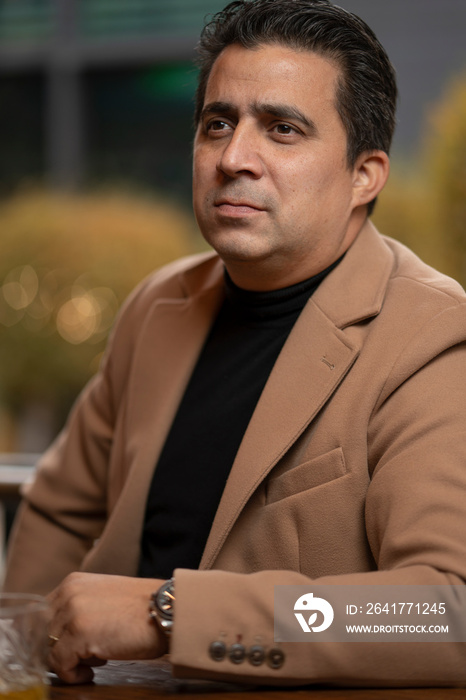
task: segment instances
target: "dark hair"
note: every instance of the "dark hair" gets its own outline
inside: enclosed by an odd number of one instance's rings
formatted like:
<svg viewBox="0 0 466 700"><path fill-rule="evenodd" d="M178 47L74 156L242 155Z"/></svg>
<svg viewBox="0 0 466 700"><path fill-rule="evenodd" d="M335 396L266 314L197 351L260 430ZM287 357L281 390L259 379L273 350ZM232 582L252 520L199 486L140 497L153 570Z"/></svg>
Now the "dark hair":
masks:
<svg viewBox="0 0 466 700"><path fill-rule="evenodd" d="M253 49L265 44L281 44L298 50L305 49L334 60L342 72L337 85L336 108L346 129L348 145L347 157L350 168L361 153L377 149L384 150L388 155L394 130L397 93L395 71L384 49L371 29L359 17L333 4L328 0L237 0L229 3L224 10L217 13L203 29L198 47L199 82L196 95L195 124L199 122L204 102L207 83L213 64L224 48L235 43Z"/></svg>

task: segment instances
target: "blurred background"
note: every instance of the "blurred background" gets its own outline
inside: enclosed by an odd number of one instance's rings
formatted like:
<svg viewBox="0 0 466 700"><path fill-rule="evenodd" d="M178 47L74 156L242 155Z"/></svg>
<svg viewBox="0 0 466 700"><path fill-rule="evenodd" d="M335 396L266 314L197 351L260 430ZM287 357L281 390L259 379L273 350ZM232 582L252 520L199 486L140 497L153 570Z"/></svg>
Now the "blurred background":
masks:
<svg viewBox="0 0 466 700"><path fill-rule="evenodd" d="M224 7L224 0L0 0L0 453L40 453L62 425L77 392L97 368L118 307L132 288L149 272L173 258L203 248L190 209L192 113L196 73L191 62L204 17ZM340 0L339 5L360 15L376 31L397 69L400 88L399 122L394 145L390 183L379 202L373 219L382 231L405 242L430 263L466 284L466 2L462 0Z"/></svg>

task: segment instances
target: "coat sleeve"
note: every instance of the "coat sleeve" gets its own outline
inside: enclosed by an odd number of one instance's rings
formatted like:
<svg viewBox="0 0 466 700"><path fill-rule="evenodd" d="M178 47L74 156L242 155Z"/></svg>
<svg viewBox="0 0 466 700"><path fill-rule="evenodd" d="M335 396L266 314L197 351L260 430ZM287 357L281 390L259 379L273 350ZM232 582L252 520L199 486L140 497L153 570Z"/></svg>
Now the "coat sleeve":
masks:
<svg viewBox="0 0 466 700"><path fill-rule="evenodd" d="M67 426L39 462L34 481L23 488L23 498L10 536L4 589L9 591L47 594L69 573L79 568L80 562L99 536L105 523L107 510L105 490L107 465L111 448L114 418L112 407L111 388L108 367L104 367L79 398L70 416Z"/></svg>
<svg viewBox="0 0 466 700"><path fill-rule="evenodd" d="M70 572L78 570L102 533L120 495L127 472L121 442L125 440L125 419L131 375L136 349L143 340L145 329L151 318L151 310L161 299L174 300L185 299L187 292L184 276L193 274L193 289L203 284L211 285L222 279L223 268L212 253L184 257L170 263L143 280L124 303L110 337L100 371L80 395L61 434L39 462L34 481L23 490L23 500L10 537L4 590L48 593Z"/></svg>
<svg viewBox="0 0 466 700"><path fill-rule="evenodd" d="M47 594L70 572L78 570L85 556L100 536L107 520L109 509L109 475L115 431L125 390L133 344L146 309L145 290L150 283L147 279L131 295L122 309L107 346L106 353L98 373L90 382L78 398L63 430L38 463L34 480L23 488L23 498L9 539L4 587L8 591Z"/></svg>
<svg viewBox="0 0 466 700"><path fill-rule="evenodd" d="M365 503L365 529L377 570L311 579L297 571L265 571L253 573L178 570L175 575L175 621L171 645L171 657L175 675L239 681L258 684L293 685L328 682L343 685L453 685L466 683L465 642L412 643L282 642L283 664L274 670L266 661L256 666L246 659L237 665L231 661L228 653L219 661L211 657L210 644L221 640L228 650L239 639L247 652L259 639L266 652L277 646L274 640L274 585L305 585L311 592L314 585L463 585L466 575L466 361L464 314L450 310L447 314L428 323L402 353L389 373L368 425L368 450L371 479Z"/></svg>
<svg viewBox="0 0 466 700"><path fill-rule="evenodd" d="M184 298L183 275L186 269L206 263L208 270L217 260L211 254L185 257L170 263L143 280L124 303L112 332L100 370L79 397L62 432L39 462L34 481L23 489L23 500L10 537L4 589L17 592L24 591L42 594L50 592L68 573L78 570L87 554L101 535L124 482L121 465L123 458L119 442L122 438L127 395L135 349L140 341L152 307L161 298Z"/></svg>

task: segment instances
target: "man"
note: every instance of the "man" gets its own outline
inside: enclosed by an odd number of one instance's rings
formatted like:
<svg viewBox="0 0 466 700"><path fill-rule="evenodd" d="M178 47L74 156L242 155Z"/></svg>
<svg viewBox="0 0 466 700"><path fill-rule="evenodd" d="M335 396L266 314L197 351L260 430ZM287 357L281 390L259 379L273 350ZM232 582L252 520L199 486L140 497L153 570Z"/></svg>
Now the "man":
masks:
<svg viewBox="0 0 466 700"><path fill-rule="evenodd" d="M259 0L231 4L206 27L200 45L201 66L194 151L194 209L203 235L217 252L177 262L145 281L126 304L116 325L101 372L83 393L62 436L43 458L34 484L28 487L10 550L7 589L51 592L51 667L67 682L90 679L90 666L110 658L155 658L168 650L175 675L269 683L449 684L464 680L462 644L298 644L273 642L274 585L359 584L462 584L466 575L464 395L466 320L466 298L459 285L424 265L403 246L378 234L367 218L387 179L396 95L394 73L382 47L363 21L324 0Z"/></svg>

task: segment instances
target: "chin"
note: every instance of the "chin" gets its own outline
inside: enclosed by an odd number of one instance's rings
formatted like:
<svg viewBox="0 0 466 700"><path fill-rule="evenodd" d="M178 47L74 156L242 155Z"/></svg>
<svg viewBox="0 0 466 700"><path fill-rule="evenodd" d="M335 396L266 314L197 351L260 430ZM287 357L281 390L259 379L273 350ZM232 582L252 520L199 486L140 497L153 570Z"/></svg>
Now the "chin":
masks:
<svg viewBox="0 0 466 700"><path fill-rule="evenodd" d="M234 231L227 234L204 235L206 240L222 259L241 262L253 262L262 260L271 255L271 251L269 247L264 245L265 242L263 238L259 240L257 238L239 231Z"/></svg>
<svg viewBox="0 0 466 700"><path fill-rule="evenodd" d="M249 247L231 245L231 246L224 245L224 246L210 244L216 250L217 254L226 262L235 263L258 263L269 257L269 253L265 253Z"/></svg>

